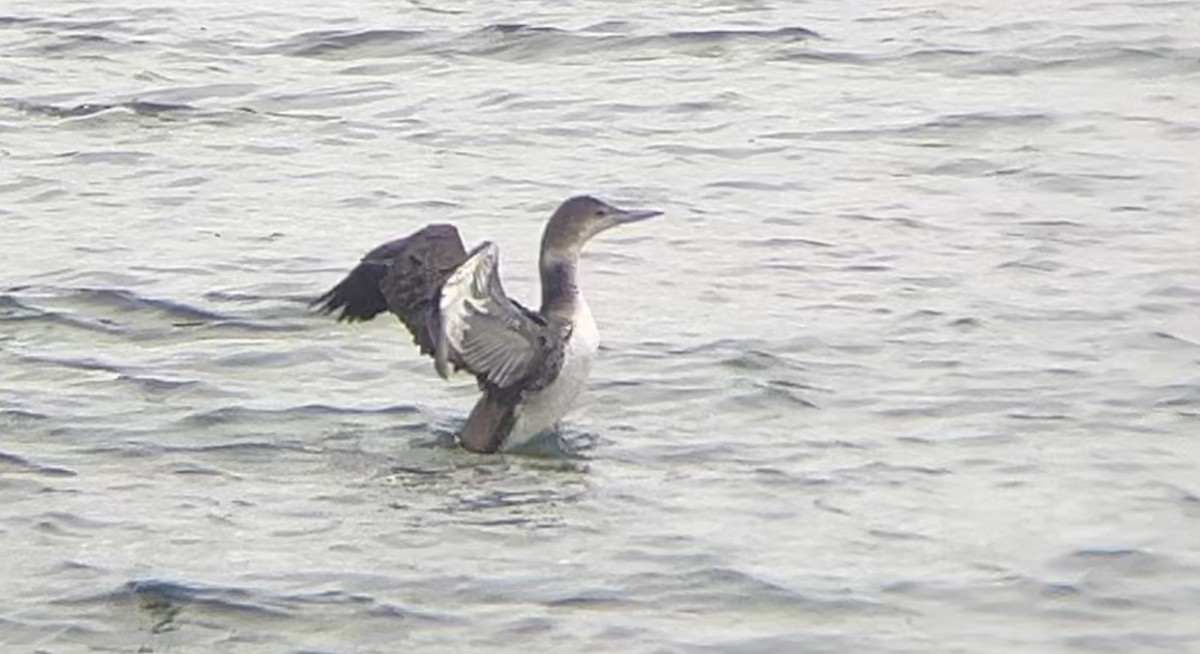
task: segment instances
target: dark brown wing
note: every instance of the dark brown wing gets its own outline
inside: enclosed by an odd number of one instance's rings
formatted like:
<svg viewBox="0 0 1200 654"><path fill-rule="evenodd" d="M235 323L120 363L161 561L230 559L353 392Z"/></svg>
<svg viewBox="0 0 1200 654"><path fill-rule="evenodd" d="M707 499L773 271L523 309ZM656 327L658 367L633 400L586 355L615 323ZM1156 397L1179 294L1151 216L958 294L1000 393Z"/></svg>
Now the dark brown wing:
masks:
<svg viewBox="0 0 1200 654"><path fill-rule="evenodd" d="M424 354L434 354L438 329L435 323L440 289L447 278L468 258L457 228L448 224L431 224L406 237L383 244L370 251L342 281L312 303L322 313L331 314L340 310L338 321L366 321L387 310L396 315L413 334L414 340Z"/></svg>

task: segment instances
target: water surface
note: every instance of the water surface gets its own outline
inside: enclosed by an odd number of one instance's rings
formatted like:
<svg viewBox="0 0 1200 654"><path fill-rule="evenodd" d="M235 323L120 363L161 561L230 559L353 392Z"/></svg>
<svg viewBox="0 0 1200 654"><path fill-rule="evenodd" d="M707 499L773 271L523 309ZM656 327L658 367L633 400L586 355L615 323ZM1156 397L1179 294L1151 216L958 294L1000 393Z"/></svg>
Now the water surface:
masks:
<svg viewBox="0 0 1200 654"><path fill-rule="evenodd" d="M1200 55L1195 7L1187 2L951 3L480 3L7 3L0 16L0 496L0 642L5 652L464 652L534 648L554 652L1189 652L1200 649L1200 258ZM511 294L534 299L537 234L556 203L580 191L667 214L595 241L585 262L586 288L605 343L584 403L537 455L471 456L451 444L476 391L468 378L442 383L393 320L347 327L306 310L368 248L432 221L455 221L470 241L496 240Z"/></svg>

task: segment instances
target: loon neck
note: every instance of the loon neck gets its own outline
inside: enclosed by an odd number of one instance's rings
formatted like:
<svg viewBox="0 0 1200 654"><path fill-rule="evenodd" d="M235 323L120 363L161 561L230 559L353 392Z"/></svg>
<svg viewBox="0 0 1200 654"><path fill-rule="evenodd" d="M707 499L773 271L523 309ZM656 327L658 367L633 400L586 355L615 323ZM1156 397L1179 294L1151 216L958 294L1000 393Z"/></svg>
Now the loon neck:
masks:
<svg viewBox="0 0 1200 654"><path fill-rule="evenodd" d="M542 301L540 313L548 318L571 320L581 305L586 307L579 284L578 265L578 252L549 252L543 251L539 265L541 280Z"/></svg>

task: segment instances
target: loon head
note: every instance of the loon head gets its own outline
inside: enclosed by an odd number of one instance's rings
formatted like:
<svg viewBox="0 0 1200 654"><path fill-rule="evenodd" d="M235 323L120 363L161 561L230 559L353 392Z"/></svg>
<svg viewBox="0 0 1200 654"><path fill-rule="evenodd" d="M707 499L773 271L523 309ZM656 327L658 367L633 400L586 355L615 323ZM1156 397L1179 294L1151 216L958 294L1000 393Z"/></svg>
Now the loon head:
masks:
<svg viewBox="0 0 1200 654"><path fill-rule="evenodd" d="M541 253L543 258L556 258L577 256L581 249L592 237L615 226L638 221L661 215L661 211L647 210L630 210L620 209L590 196L578 196L570 199L559 206L550 219L543 235Z"/></svg>

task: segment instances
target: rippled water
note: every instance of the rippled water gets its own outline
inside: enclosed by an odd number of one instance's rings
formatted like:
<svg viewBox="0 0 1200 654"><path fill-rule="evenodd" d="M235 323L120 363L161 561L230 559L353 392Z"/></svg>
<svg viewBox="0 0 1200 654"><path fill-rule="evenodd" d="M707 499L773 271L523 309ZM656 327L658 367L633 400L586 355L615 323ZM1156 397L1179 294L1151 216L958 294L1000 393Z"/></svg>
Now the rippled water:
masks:
<svg viewBox="0 0 1200 654"><path fill-rule="evenodd" d="M0 648L5 652L454 652L535 649L551 652L1200 652L1200 46L1195 2L876 3L722 1L666 3L215 2L203 3L8 2L0 11L0 361ZM537 236L548 211L576 191L666 211L666 217L606 235L591 246L584 281L606 343L587 396L559 437L536 455L471 456L451 444L476 391L468 378L444 385L393 321L339 326L305 308L371 246L432 221L456 221L469 239L499 242L510 293L533 299Z"/></svg>

